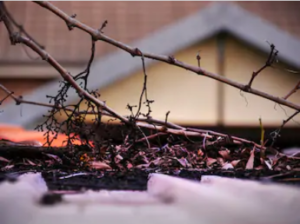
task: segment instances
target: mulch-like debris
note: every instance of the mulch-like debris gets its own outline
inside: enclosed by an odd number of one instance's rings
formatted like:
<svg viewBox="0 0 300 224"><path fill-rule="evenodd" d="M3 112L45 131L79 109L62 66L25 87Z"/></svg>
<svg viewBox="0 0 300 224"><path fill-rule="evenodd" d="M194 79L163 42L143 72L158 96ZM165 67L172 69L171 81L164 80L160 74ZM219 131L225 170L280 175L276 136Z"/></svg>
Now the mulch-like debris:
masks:
<svg viewBox="0 0 300 224"><path fill-rule="evenodd" d="M225 147L205 146L202 142L198 143L194 142L183 142L180 144L173 144L167 143L163 145L150 148L141 143L133 145L115 145L109 144L101 146L96 154L91 148L84 146L75 146L72 148L61 147L51 148L27 146L22 146L0 145L0 180L8 179L12 180L24 172L41 172L48 185L50 190L82 190L91 189L124 190L128 189L135 190L145 190L146 188L149 173L157 172L194 180L201 180L201 175L215 175L227 177L235 177L243 179L252 179L262 181L270 181L298 185L300 184L300 158L296 156L290 156L280 153L275 150L268 150L262 154L260 150L254 147L229 146Z"/></svg>

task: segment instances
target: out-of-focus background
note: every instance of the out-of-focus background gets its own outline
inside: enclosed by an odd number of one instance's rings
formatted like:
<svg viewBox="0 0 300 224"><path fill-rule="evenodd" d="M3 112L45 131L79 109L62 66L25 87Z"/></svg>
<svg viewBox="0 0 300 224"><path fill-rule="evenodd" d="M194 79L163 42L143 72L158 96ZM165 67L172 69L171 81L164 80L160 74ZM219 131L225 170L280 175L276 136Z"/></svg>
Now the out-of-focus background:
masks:
<svg viewBox="0 0 300 224"><path fill-rule="evenodd" d="M268 42L273 43L279 51L279 62L263 71L254 81L253 87L279 97L285 96L296 84L300 79L300 73L287 71L300 71L300 2L174 2L104 2L52 2L69 15L76 13L78 20L94 28L99 28L106 19L108 23L103 32L116 40L152 53L172 55L179 60L197 66L196 54L200 51L201 66L205 69L242 83L247 83L253 71L258 70L266 61L270 47ZM165 114L170 110L169 121L182 125L207 128L257 140L260 138L259 118L261 118L267 134L276 129L294 111L267 100L245 93L216 81L164 63L147 60L148 98L156 101L152 105L152 117L165 120ZM47 51L73 74L83 71L90 56L91 43L90 36L78 29L68 31L66 24L52 13L31 2L5 2L7 8L18 22L39 42L45 46ZM96 57L92 67L89 88L100 90L101 98L113 109L124 115L131 114L126 108L126 104L137 105L143 85L142 61L106 43L98 41L96 45ZM22 45L11 46L4 25L0 23L0 83L26 99L41 102L47 102L46 94L56 95L60 75L50 66L29 49ZM19 125L31 129L39 123L48 109L29 105L16 106L12 100L6 100L1 107L0 123ZM286 145L299 145L300 115L286 125L279 143ZM288 99L295 103L300 103L300 90ZM78 99L75 93L70 93L68 99L71 104ZM58 115L57 119L66 119L63 115ZM1 92L0 97L4 98L5 94Z"/></svg>

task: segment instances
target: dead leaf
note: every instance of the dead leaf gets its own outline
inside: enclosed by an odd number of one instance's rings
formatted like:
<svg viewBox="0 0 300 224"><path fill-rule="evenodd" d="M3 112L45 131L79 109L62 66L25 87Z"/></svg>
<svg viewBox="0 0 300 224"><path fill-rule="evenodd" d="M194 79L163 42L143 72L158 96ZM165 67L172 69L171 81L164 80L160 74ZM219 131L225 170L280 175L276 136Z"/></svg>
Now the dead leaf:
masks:
<svg viewBox="0 0 300 224"><path fill-rule="evenodd" d="M273 170L271 163L268 161L264 160L265 165L266 164L269 169L269 170Z"/></svg>
<svg viewBox="0 0 300 224"><path fill-rule="evenodd" d="M118 154L118 155L115 156L114 160L116 164L121 163L119 162L124 159L123 158L122 156Z"/></svg>
<svg viewBox="0 0 300 224"><path fill-rule="evenodd" d="M123 160L123 157L122 156L118 154L119 155L117 155L114 157L120 160Z"/></svg>
<svg viewBox="0 0 300 224"><path fill-rule="evenodd" d="M61 164L62 164L62 160L56 155L51 154L47 153L44 154L46 155L51 158L52 158Z"/></svg>
<svg viewBox="0 0 300 224"><path fill-rule="evenodd" d="M232 164L230 163L225 163L222 167L222 169L233 169L234 168Z"/></svg>
<svg viewBox="0 0 300 224"><path fill-rule="evenodd" d="M255 153L254 155L255 151L254 152L255 148L255 146L251 152L250 151L250 156L246 165L246 168L244 169L253 169L254 165L254 157Z"/></svg>
<svg viewBox="0 0 300 224"><path fill-rule="evenodd" d="M206 161L207 166L211 166L213 163L217 162L217 160L213 158L208 157Z"/></svg>
<svg viewBox="0 0 300 224"><path fill-rule="evenodd" d="M141 165L137 165L136 168L148 168L150 164L139 164Z"/></svg>
<svg viewBox="0 0 300 224"><path fill-rule="evenodd" d="M200 148L197 153L198 156L202 157L204 154L202 150Z"/></svg>
<svg viewBox="0 0 300 224"><path fill-rule="evenodd" d="M85 162L87 162L91 160L89 156L88 157L87 153L84 153L82 156L81 154L80 161Z"/></svg>
<svg viewBox="0 0 300 224"><path fill-rule="evenodd" d="M295 147L291 148L287 148L282 150L282 153L288 156L292 157L296 157L300 156L300 148L298 147Z"/></svg>
<svg viewBox="0 0 300 224"><path fill-rule="evenodd" d="M218 156L217 160L220 165L223 166L225 165L225 162L223 158L219 157Z"/></svg>
<svg viewBox="0 0 300 224"><path fill-rule="evenodd" d="M157 159L153 160L148 164L152 164L157 166L160 162L161 160L161 159L159 156Z"/></svg>
<svg viewBox="0 0 300 224"><path fill-rule="evenodd" d="M6 171L13 168L15 166L13 165L8 165L6 166L1 169L2 171Z"/></svg>
<svg viewBox="0 0 300 224"><path fill-rule="evenodd" d="M263 170L264 168L264 167L260 165L261 166L256 167L255 170Z"/></svg>
<svg viewBox="0 0 300 224"><path fill-rule="evenodd" d="M11 161L6 159L6 158L0 156L0 161L9 163Z"/></svg>
<svg viewBox="0 0 300 224"><path fill-rule="evenodd" d="M229 156L230 152L227 148L226 150L222 150L218 152L222 157L223 159L228 160L230 158L230 154Z"/></svg>
<svg viewBox="0 0 300 224"><path fill-rule="evenodd" d="M32 160L26 159L25 160L26 162L32 166L36 166L36 164L31 161Z"/></svg>
<svg viewBox="0 0 300 224"><path fill-rule="evenodd" d="M111 167L107 164L103 162L99 161L91 161L89 164L89 165L91 168L100 170L101 169L111 169Z"/></svg>
<svg viewBox="0 0 300 224"><path fill-rule="evenodd" d="M177 159L178 162L184 167L191 167L191 166L187 160L185 159L187 158L180 158L182 159Z"/></svg>
<svg viewBox="0 0 300 224"><path fill-rule="evenodd" d="M231 165L234 167L236 167L239 163L241 160L233 160L232 162L231 160Z"/></svg>
<svg viewBox="0 0 300 224"><path fill-rule="evenodd" d="M127 166L128 169L130 169L134 166L130 163L128 163Z"/></svg>

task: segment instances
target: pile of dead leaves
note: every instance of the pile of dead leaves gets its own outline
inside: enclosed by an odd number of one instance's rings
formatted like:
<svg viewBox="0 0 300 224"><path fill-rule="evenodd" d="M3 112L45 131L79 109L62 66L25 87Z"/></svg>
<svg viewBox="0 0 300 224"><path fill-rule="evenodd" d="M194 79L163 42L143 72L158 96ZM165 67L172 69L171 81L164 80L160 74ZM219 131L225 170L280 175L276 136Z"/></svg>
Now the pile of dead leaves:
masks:
<svg viewBox="0 0 300 224"><path fill-rule="evenodd" d="M254 147L234 147L228 148L224 147L207 149L203 149L202 143L187 143L174 145L167 144L162 147L154 147L150 148L140 147L135 147L116 146L114 147L110 146L103 150L105 152L101 157L101 161L106 170L106 165L108 165L114 169L127 170L133 168L148 169L146 168L173 169L224 169L247 170L255 169L256 170L273 170L277 171L292 170L296 170L300 168L300 158L295 156L290 156L280 153L274 155L270 154L264 157L262 157L259 149Z"/></svg>
<svg viewBox="0 0 300 224"><path fill-rule="evenodd" d="M182 169L211 170L225 170L229 169L238 170L267 170L282 171L299 170L300 166L300 157L293 155L286 155L282 153L267 153L263 158L260 149L253 147L242 147L238 146L220 147L203 147L202 143L196 143L184 142L181 144L172 144L168 143L160 147L153 147L149 148L142 144L118 145L106 145L101 147L97 154L93 154L93 150L87 147L81 146L74 147L72 150L63 147L49 148L33 146L0 145L0 167L2 171L10 169L14 167L39 167L45 169L50 169L54 167L61 167L71 169L121 170L140 169L178 170Z"/></svg>

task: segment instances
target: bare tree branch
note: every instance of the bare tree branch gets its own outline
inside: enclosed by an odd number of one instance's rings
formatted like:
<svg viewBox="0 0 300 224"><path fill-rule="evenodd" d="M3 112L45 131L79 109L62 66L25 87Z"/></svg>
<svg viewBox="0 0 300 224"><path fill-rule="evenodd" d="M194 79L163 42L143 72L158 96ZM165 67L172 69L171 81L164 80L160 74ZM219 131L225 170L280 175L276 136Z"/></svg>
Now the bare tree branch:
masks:
<svg viewBox="0 0 300 224"><path fill-rule="evenodd" d="M24 34L24 35L30 39L37 45L42 49L45 49L45 47L39 43L24 29L23 25L21 25L18 23L16 21L13 17L9 12L6 7L3 1L1 2L1 6L3 9L3 13L5 13L8 19L18 28L19 32Z"/></svg>
<svg viewBox="0 0 300 224"><path fill-rule="evenodd" d="M252 76L247 86L247 88L251 88L253 82L257 75L262 72L262 71L268 67L269 67L273 64L276 59L278 52L275 48L275 46L276 45L272 44L270 46L270 52L267 60L265 64L266 65L263 65L260 69L255 72L252 73Z"/></svg>
<svg viewBox="0 0 300 224"><path fill-rule="evenodd" d="M60 73L64 80L71 84L73 88L77 91L78 95L82 98L87 99L93 102L97 105L103 108L110 113L125 123L128 123L128 119L126 119L110 108L102 101L101 101L82 89L76 82L69 72L62 67L53 57L44 50L39 47L36 43L24 36L19 33L14 32L12 27L6 15L4 15L6 14L2 15L2 19L9 33L10 38L13 45L18 43L22 43L24 44L33 50L38 54L39 54L42 59L46 61L52 66Z"/></svg>
<svg viewBox="0 0 300 224"><path fill-rule="evenodd" d="M257 71L253 73L252 77L247 85L241 84L225 77L207 71L200 67L200 54L197 55L198 67L186 64L170 56L155 55L150 53L142 53L139 49L131 47L115 40L103 34L103 29L107 23L106 20L99 29L93 29L75 19L76 15L69 16L49 2L35 2L39 5L51 11L65 21L70 31L76 27L91 35L92 42L91 55L86 69L74 77L66 70L49 54L37 43L27 36L14 31L12 19L8 16L4 7L3 2L0 2L0 16L8 32L11 43L13 45L20 43L25 45L40 55L41 58L46 61L60 73L66 83L70 84L77 92L80 97L80 102L75 105L63 106L56 101L54 105L40 103L27 101L17 97L10 91L0 84L0 88L8 94L1 102L5 100L9 97L13 98L17 104L23 103L53 108L57 109L61 109L65 112L71 112L70 117L80 115L84 117L89 114L95 115L100 123L102 114L103 115L118 119L127 125L136 127L142 132L141 128L151 129L160 132L147 137L143 132L144 137L137 141L145 141L149 144L148 139L168 133L188 137L199 137L204 138L204 144L207 139L214 139L219 136L224 140L236 144L249 144L264 150L267 148L252 141L211 131L199 129L187 128L166 121L170 112L167 112L165 121L161 121L150 117L150 107L147 115L143 118L139 117L142 100L144 93L146 99L147 107L152 102L147 99L147 77L144 58L148 58L160 61L189 70L199 75L202 75L222 82L246 92L268 99L277 103L298 110L290 118L286 120L282 126L300 112L300 105L298 105L286 100L287 98L280 98L252 88L251 86L255 78L262 70L271 65L274 61L278 52L275 50L275 46L271 44L271 52L265 65ZM91 65L93 61L95 53L95 44L96 40L100 40L124 50L132 55L141 57L142 61L144 76L144 82L139 104L138 111L132 123L132 116L127 117L119 114L107 106L105 102L99 100L94 92L90 92L86 87ZM79 111L79 105L83 100L87 100L89 107L93 111ZM85 82L83 88L75 82L82 78ZM66 94L67 88L63 88L59 94ZM293 90L293 93L299 89L299 82Z"/></svg>
<svg viewBox="0 0 300 224"><path fill-rule="evenodd" d="M133 56L145 57L177 66L193 72L199 75L202 75L219 81L241 90L261 97L286 106L296 110L300 110L300 105L291 102L279 97L276 97L272 95L253 88L249 87L249 84L245 85L229 79L223 76L207 71L200 67L189 65L174 58L169 56L157 55L150 53L145 52L141 53L141 51L136 48L126 45L107 36L97 30L90 27L76 19L71 17L55 6L49 2L43 1L33 1L37 4L47 9L65 21L68 27L75 27L93 36L94 39L103 41L123 50L129 53Z"/></svg>

